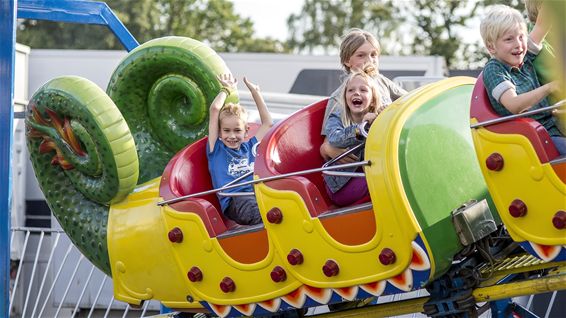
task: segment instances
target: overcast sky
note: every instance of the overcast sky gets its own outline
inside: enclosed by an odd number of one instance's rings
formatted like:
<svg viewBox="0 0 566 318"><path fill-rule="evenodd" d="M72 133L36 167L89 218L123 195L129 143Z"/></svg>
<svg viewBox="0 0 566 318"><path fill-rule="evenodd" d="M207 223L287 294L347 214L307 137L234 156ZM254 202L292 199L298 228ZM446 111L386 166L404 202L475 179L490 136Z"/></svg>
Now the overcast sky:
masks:
<svg viewBox="0 0 566 318"><path fill-rule="evenodd" d="M287 40L288 33L287 19L292 13L300 13L305 0L232 0L237 13L244 17L249 17L254 23L255 32L258 37L265 37L269 36L276 39L283 40ZM469 43L473 43L480 40L479 33L479 19L472 19L468 28L460 28L460 32L464 34L463 40Z"/></svg>
<svg viewBox="0 0 566 318"><path fill-rule="evenodd" d="M287 40L287 18L293 13L299 13L303 6L304 0L278 0L274 1L260 0L233 0L235 11L240 15L244 17L249 17L254 23L254 28L257 36L261 37L265 37L269 36L281 40Z"/></svg>

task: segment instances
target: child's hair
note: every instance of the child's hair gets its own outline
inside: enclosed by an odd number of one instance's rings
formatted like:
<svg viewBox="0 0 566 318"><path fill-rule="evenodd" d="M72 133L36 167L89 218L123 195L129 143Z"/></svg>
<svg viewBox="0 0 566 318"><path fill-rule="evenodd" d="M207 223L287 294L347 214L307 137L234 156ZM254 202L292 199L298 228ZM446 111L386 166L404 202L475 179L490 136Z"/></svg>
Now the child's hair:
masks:
<svg viewBox="0 0 566 318"><path fill-rule="evenodd" d="M492 45L505 33L515 28L520 27L526 32L526 24L523 17L519 11L508 6L504 5L493 5L482 20L480 26L480 30L481 36L486 47Z"/></svg>
<svg viewBox="0 0 566 318"><path fill-rule="evenodd" d="M525 6L527 13L528 18L531 23L535 23L537 19L538 14L542 4L542 0L525 0Z"/></svg>
<svg viewBox="0 0 566 318"><path fill-rule="evenodd" d="M381 51L380 45L376 38L369 32L362 30L358 28L353 28L348 31L348 33L343 36L342 41L340 45L340 60L347 73L350 73L350 68L345 65L358 48L362 46L366 41L370 43L377 50L378 56Z"/></svg>
<svg viewBox="0 0 566 318"><path fill-rule="evenodd" d="M356 77L360 77L366 82L370 89L372 93L372 99L369 107L368 112L375 112L379 108L380 104L380 100L376 82L373 78L377 75L377 71L374 65L370 64L365 64L362 71L354 71L349 75L344 84L342 92L342 104L344 107L341 113L341 121L345 127L349 126L353 124L353 118L347 102L346 94L349 84L352 79ZM335 105L338 107L340 104Z"/></svg>
<svg viewBox="0 0 566 318"><path fill-rule="evenodd" d="M219 116L218 121L219 119L219 126L220 128L222 119L233 116L235 116L241 120L245 124L243 125L247 125L247 121L248 115L246 109L239 104L231 103L227 103L220 109Z"/></svg>

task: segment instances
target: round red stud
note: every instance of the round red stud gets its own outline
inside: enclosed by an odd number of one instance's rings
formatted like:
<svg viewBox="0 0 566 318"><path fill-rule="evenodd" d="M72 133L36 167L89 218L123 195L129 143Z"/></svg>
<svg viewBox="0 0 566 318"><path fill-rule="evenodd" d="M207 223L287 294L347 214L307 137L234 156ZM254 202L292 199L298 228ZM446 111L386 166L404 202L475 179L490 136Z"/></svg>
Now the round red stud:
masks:
<svg viewBox="0 0 566 318"><path fill-rule="evenodd" d="M275 282L282 282L286 280L286 271L281 266L277 266L272 270L270 275L272 280Z"/></svg>
<svg viewBox="0 0 566 318"><path fill-rule="evenodd" d="M302 264L304 259L302 254L299 250L295 249L292 249L287 256L287 258L288 262L292 265L297 265Z"/></svg>
<svg viewBox="0 0 566 318"><path fill-rule="evenodd" d="M388 248L384 248L379 255L379 261L384 265L390 265L396 262L396 255L394 251L392 249Z"/></svg>
<svg viewBox="0 0 566 318"><path fill-rule="evenodd" d="M181 243L183 239L183 234L180 228L176 227L169 231L168 236L169 240L173 243Z"/></svg>
<svg viewBox="0 0 566 318"><path fill-rule="evenodd" d="M236 287L235 282L231 279L232 278L226 277L221 281L220 286L221 290L225 293L233 292L234 291Z"/></svg>
<svg viewBox="0 0 566 318"><path fill-rule="evenodd" d="M515 218L524 217L527 213L527 208L526 204L522 201L518 199L514 199L516 200L512 201L508 209L511 216Z"/></svg>
<svg viewBox="0 0 566 318"><path fill-rule="evenodd" d="M566 228L566 211L559 210L561 211L556 212L552 220L552 222L555 228L561 230Z"/></svg>
<svg viewBox="0 0 566 318"><path fill-rule="evenodd" d="M276 207L273 207L267 214L267 218L268 222L273 224L277 224L281 223L282 219L283 219L283 215L280 209Z"/></svg>
<svg viewBox="0 0 566 318"><path fill-rule="evenodd" d="M492 153L486 160L486 165L489 170L495 171L499 171L503 169L504 164L504 160L502 156L498 153Z"/></svg>
<svg viewBox="0 0 566 318"><path fill-rule="evenodd" d="M188 279L192 282L195 282L202 281L203 277L202 271L197 267L195 266L191 268L187 274Z"/></svg>
<svg viewBox="0 0 566 318"><path fill-rule="evenodd" d="M338 275L339 271L339 267L337 263L335 261L331 260L327 260L323 266L322 269L325 276L330 277Z"/></svg>

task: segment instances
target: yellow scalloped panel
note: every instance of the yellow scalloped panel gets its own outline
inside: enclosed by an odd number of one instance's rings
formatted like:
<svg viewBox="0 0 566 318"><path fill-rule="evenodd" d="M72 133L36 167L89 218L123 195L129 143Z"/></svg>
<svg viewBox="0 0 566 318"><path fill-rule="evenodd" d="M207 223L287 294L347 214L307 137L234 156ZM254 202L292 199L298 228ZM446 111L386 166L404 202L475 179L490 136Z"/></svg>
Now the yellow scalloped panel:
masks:
<svg viewBox="0 0 566 318"><path fill-rule="evenodd" d="M482 128L472 130L473 138L481 168L499 213L511 236L517 242L528 241L543 245L566 245L566 232L555 228L552 223L552 219L555 213L560 210L566 210L566 186L559 178L549 163L541 164L532 146L527 138L521 135L494 133ZM504 168L499 171L490 171L485 164L485 159L494 152L501 154L504 160ZM524 217L515 218L511 216L508 210L509 206L516 199L523 201L527 207L527 213Z"/></svg>

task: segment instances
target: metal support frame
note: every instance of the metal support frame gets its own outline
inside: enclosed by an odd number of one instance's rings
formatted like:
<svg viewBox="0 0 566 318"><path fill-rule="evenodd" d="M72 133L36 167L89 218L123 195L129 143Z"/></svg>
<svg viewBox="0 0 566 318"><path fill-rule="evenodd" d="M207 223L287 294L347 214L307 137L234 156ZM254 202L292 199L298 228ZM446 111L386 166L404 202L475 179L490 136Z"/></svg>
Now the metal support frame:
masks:
<svg viewBox="0 0 566 318"><path fill-rule="evenodd" d="M106 3L77 0L18 0L18 6L17 17L27 19L46 20L73 23L105 25L115 34L127 51L131 51L139 45L137 41L115 15Z"/></svg>
<svg viewBox="0 0 566 318"><path fill-rule="evenodd" d="M524 112L499 118L488 120L470 125L470 128L475 128L488 126L508 121L519 118L523 118L540 113L552 111L556 109L563 108L566 104L566 100L561 100L553 105Z"/></svg>
<svg viewBox="0 0 566 318"><path fill-rule="evenodd" d="M492 317L503 318L514 318L513 313L518 313L521 317L530 318L538 318L536 315L519 305L510 301L512 297L545 293L551 291L562 290L566 289L566 275L564 271L565 262L560 263L544 263L545 268L552 268L558 266L559 268L548 276L524 280L516 282L505 280L501 280L502 284L476 288L472 294L476 303L489 302L488 306L492 311ZM388 317L426 311L427 305L430 306L431 296L417 297L416 298L377 304L360 308L355 308L346 310L314 315L310 317L324 318L368 317ZM534 265L517 271L521 272L529 272L540 266ZM444 309L453 309L449 303ZM466 317L464 313L457 316L460 317ZM448 315L445 310L444 314Z"/></svg>
<svg viewBox="0 0 566 318"><path fill-rule="evenodd" d="M0 316L5 317L9 317L10 274L10 230L11 186L11 157L13 138L13 112L14 86L13 88L14 77L16 22L16 0L0 1L0 37L2 44L0 47L0 190L0 221L0 246L0 275L2 282L0 288L1 297L0 304Z"/></svg>
<svg viewBox="0 0 566 318"><path fill-rule="evenodd" d="M491 314L492 318L513 318L515 317L514 313L521 313L520 317L525 318L540 318L531 312L516 303L510 298L506 298L489 302L489 307L491 310ZM506 284L512 282L516 278L518 274L511 274L498 281L497 284Z"/></svg>
<svg viewBox="0 0 566 318"><path fill-rule="evenodd" d="M491 316L493 318L512 318L516 317L515 313L522 318L540 318L538 316L527 309L515 303L510 299L501 300L490 302Z"/></svg>
<svg viewBox="0 0 566 318"><path fill-rule="evenodd" d="M2 44L0 48L0 190L0 256L0 272L1 282L0 291L2 299L0 301L0 317L9 317L10 281L10 227L11 189L11 157L13 138L13 123L14 115L13 108L15 51L16 35L16 18L56 21L74 23L106 25L116 36L128 52L140 45L122 23L105 3L88 1L70 0L2 0L0 4L0 39Z"/></svg>

